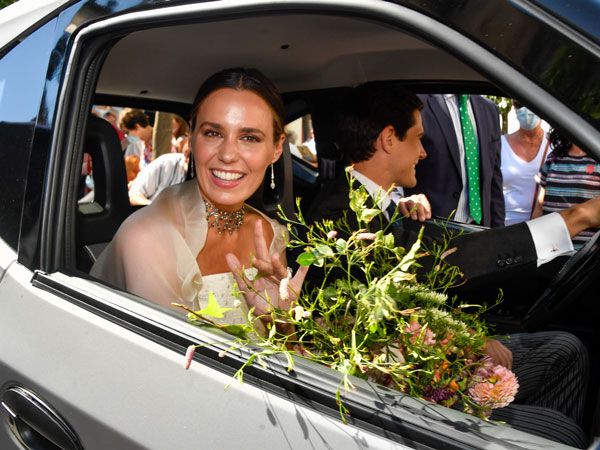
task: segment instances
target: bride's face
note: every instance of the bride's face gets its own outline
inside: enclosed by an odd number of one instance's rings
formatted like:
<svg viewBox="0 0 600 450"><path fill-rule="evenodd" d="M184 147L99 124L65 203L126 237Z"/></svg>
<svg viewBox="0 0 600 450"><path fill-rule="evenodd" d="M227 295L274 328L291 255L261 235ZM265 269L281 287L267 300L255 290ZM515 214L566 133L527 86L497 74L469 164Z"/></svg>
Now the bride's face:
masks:
<svg viewBox="0 0 600 450"><path fill-rule="evenodd" d="M196 117L195 126L191 136L191 143L199 186L204 197L216 206L225 210L237 210L260 186L268 166L279 158L281 154L284 136L274 139L273 114L269 106L261 97L250 91L241 91L225 88L214 91L201 104Z"/></svg>

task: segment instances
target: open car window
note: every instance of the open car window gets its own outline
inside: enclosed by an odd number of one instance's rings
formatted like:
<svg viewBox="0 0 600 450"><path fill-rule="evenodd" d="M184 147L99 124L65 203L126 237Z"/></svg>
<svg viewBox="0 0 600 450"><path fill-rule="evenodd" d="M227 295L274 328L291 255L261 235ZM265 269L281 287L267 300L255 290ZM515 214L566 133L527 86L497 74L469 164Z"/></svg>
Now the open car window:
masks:
<svg viewBox="0 0 600 450"><path fill-rule="evenodd" d="M234 337L211 327L196 327L187 322L186 314L161 307L96 279L88 274L100 252L135 208L129 203L127 161L120 135L101 119L88 115L93 105L132 106L139 109L186 115L200 82L212 73L225 67L254 65L273 78L291 110L298 99L311 106L286 124L287 148L274 170L277 190L271 190L267 178L252 201L254 206L274 218L279 206L291 212L297 196L306 199L305 207L344 164L333 135L336 103L346 90L365 81L380 81L408 86L414 90L489 89L495 94L529 99L541 113L588 142L599 133L570 103L551 94L497 53L478 46L475 41L420 10L385 2L311 2L295 5L254 2L238 6L220 2L201 3L142 5L139 10L96 20L77 30L56 113L56 136L52 143L49 173L56 175L48 182L48 200L41 225L40 261L33 280L34 287L68 302L74 316L80 307L89 322L106 319L109 328L128 330L127 339L160 355L160 364L172 364L157 377L164 388L191 343L203 345L195 357L193 377L180 381L176 397L183 401L176 415L192 428L198 402L185 401L185 387L208 398L200 417L214 427L209 411L217 410L228 393L219 391L253 355L252 346L227 351ZM487 448L492 440L500 446L560 446L535 435L474 418L459 411L425 402L357 378L353 389L342 394L349 413L347 426L340 417L339 372L298 357L292 372L284 358L274 357L247 367L244 385L231 388L237 394L232 404L244 404L245 418L260 408L270 427L264 446L277 448L291 428L295 440L301 435L316 447L328 439L340 445L369 443L371 447ZM518 301L520 285L513 284L507 309L494 312L499 329L508 332L519 328L525 311ZM221 438L209 442L230 447L240 443L221 426ZM591 323L584 323L581 335L593 342L596 332ZM575 317L565 316L564 329L575 329ZM211 394L198 384L209 374ZM194 52L184 51L185 43L194 43ZM81 200L94 190L94 202ZM582 299L590 298L592 289L581 292ZM497 293L498 286L485 286L485 290ZM133 356L137 364L151 364ZM166 392L158 402L168 402ZM599 143L589 150L599 152Z"/></svg>

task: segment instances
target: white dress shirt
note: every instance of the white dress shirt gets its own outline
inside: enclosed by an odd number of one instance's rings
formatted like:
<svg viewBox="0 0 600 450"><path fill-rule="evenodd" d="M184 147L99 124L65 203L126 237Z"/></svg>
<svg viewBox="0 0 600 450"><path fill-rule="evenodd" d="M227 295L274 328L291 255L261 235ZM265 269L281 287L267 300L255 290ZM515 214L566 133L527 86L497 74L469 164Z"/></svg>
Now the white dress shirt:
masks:
<svg viewBox="0 0 600 450"><path fill-rule="evenodd" d="M559 256L574 254L574 248L565 223L561 215L557 213L552 213L526 222L532 237L537 256L537 266L547 263ZM392 200L390 195L379 185L371 180L363 174L354 169L351 172L355 179L363 185L367 191L375 201L379 200L378 206L382 211L386 210Z"/></svg>
<svg viewBox="0 0 600 450"><path fill-rule="evenodd" d="M357 181L363 185L369 194L377 204L378 208L387 216L386 210L392 200L397 205L399 201L404 195L403 188L398 186L392 188L388 194L381 186L371 180L366 176L354 169L352 169L351 174Z"/></svg>

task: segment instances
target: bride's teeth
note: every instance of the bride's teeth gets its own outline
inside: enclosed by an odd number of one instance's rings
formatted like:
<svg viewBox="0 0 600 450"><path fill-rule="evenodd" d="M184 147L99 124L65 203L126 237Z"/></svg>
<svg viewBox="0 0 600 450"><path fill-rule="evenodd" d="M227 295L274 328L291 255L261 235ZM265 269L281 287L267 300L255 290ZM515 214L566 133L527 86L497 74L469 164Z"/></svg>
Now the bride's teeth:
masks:
<svg viewBox="0 0 600 450"><path fill-rule="evenodd" d="M213 170L212 172L214 176L215 176L220 179L228 181L240 179L243 175L244 174L229 172Z"/></svg>

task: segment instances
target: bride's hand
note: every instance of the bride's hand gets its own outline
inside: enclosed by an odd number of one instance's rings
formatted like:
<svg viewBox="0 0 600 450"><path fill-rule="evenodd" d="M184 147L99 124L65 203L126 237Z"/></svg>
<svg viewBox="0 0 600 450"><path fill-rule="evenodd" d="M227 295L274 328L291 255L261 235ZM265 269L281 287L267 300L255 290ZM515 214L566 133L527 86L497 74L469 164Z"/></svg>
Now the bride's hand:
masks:
<svg viewBox="0 0 600 450"><path fill-rule="evenodd" d="M256 252L256 256L252 262L253 266L259 271L252 281L246 275L241 264L236 256L230 253L225 256L230 270L233 274L240 290L244 294L248 307L255 307L255 316L261 316L269 313L272 308L289 309L299 295L308 267L300 267L291 279L287 268L282 262L279 254L270 255L264 236L262 225L262 220L257 220L254 229L254 240Z"/></svg>

